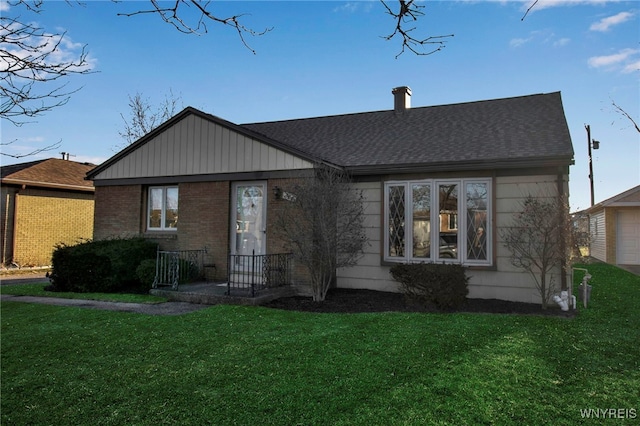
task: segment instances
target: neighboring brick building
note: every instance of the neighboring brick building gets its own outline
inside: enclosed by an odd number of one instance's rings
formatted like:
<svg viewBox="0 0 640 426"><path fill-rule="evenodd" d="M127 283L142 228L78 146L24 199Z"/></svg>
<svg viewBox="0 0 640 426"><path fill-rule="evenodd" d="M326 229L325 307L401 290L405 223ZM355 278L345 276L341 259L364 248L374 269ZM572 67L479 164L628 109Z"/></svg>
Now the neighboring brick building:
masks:
<svg viewBox="0 0 640 426"><path fill-rule="evenodd" d="M2 213L0 248L2 266L16 265L21 267L30 266L47 266L51 264L51 255L57 243L73 244L81 240L93 238L94 188L92 182L84 179L87 172L94 168L92 164L52 158L24 163L4 166L0 168L1 203Z"/></svg>

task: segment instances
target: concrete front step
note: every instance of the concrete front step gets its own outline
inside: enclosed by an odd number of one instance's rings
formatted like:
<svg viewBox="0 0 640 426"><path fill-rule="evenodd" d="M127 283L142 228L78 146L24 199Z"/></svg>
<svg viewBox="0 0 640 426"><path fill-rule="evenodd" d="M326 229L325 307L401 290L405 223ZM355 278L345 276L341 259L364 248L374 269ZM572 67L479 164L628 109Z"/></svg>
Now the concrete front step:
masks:
<svg viewBox="0 0 640 426"><path fill-rule="evenodd" d="M260 305L282 297L288 297L296 295L296 291L292 287L288 286L273 288L261 291L255 297L239 294L226 295L227 287L222 283L197 283L191 284L180 285L177 290L173 290L169 287L161 287L150 290L150 294L157 296L164 297L171 301L177 301L201 304L213 305L218 304L252 305Z"/></svg>

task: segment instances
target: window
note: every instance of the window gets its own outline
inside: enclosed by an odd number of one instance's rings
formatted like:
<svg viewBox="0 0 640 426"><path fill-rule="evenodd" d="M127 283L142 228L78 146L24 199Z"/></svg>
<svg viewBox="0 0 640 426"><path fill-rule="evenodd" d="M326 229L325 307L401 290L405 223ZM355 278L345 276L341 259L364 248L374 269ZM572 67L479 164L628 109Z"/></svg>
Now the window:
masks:
<svg viewBox="0 0 640 426"><path fill-rule="evenodd" d="M150 187L148 195L148 203L147 230L176 230L178 219L178 186L168 186L166 187Z"/></svg>
<svg viewBox="0 0 640 426"><path fill-rule="evenodd" d="M385 183L384 207L385 211L384 259L388 261L413 262L426 261L452 262L470 265L490 265L492 261L490 224L491 212L491 179L448 179L444 180L395 181Z"/></svg>

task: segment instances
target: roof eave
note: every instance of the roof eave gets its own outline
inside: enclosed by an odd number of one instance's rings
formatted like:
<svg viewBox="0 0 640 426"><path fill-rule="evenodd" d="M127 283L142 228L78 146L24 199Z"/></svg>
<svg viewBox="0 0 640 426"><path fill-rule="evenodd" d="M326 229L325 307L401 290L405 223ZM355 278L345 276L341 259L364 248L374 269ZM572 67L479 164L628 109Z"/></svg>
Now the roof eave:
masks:
<svg viewBox="0 0 640 426"><path fill-rule="evenodd" d="M552 158L527 159L517 160L511 159L456 162L450 162L419 164L387 164L377 165L349 166L344 168L351 174L355 176L388 174L397 173L424 173L454 171L493 170L501 170L527 168L567 167L573 164L574 162L572 157L556 157Z"/></svg>
<svg viewBox="0 0 640 426"><path fill-rule="evenodd" d="M62 189L78 191L91 192L95 192L95 188L91 186L72 185L47 182L32 181L20 179L14 179L6 178L1 180L2 185L15 185L33 187L41 188Z"/></svg>

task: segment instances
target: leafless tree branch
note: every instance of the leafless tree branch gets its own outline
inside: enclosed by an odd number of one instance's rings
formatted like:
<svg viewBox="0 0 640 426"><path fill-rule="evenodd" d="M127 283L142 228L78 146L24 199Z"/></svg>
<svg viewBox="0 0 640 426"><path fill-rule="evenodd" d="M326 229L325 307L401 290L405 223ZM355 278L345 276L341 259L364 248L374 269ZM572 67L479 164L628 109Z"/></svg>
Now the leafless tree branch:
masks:
<svg viewBox="0 0 640 426"><path fill-rule="evenodd" d="M144 14L156 14L160 16L162 20L174 26L178 31L189 34L205 34L208 32L207 21L213 22L232 27L236 30L241 41L245 47L255 54L255 50L251 48L245 38L246 35L255 36L261 36L271 31L273 27L267 28L261 31L257 31L244 25L240 20L247 14L240 14L227 17L219 17L210 10L211 0L174 0L170 6L160 4L159 0L150 0L153 9L135 11L130 13L118 13L118 16L124 16L129 17ZM188 15L183 11L190 7L194 7L198 13L193 23L187 22L183 17Z"/></svg>
<svg viewBox="0 0 640 426"><path fill-rule="evenodd" d="M535 0L528 8L525 13L521 19L521 21L525 21L524 20L529 13L535 6L538 2L540 0Z"/></svg>
<svg viewBox="0 0 640 426"><path fill-rule="evenodd" d="M66 60L66 55L59 57L67 41L66 32L50 34L35 24L28 23L19 16L11 17L3 15L0 19L0 92L2 99L0 107L0 116L18 126L27 122L20 118L33 118L67 103L71 95L81 89L67 89L67 83L55 84L58 79L74 74L87 74L91 72L86 45L82 46L81 51L72 58ZM12 3L12 10L20 5L32 12L39 13L42 1L29 2L25 0L20 0Z"/></svg>
<svg viewBox="0 0 640 426"><path fill-rule="evenodd" d="M636 121L632 118L630 114L628 113L614 101L612 99L612 104L618 113L619 113L631 121L631 122L635 128L636 131L640 133L640 128Z"/></svg>
<svg viewBox="0 0 640 426"><path fill-rule="evenodd" d="M441 50L445 47L446 39L455 36L452 34L435 36L431 36L424 38L416 38L411 34L416 28L414 27L406 28L407 22L413 22L417 21L419 17L424 16L424 12L420 11L425 7L420 5L416 5L413 0L406 1L404 0L399 0L399 10L395 13L385 0L380 0L383 5L386 8L386 12L394 18L396 22L394 32L382 38L390 40L397 36L401 38L402 42L402 46L401 51L395 56L397 58L404 53L406 49L417 55L422 56L430 55Z"/></svg>
<svg viewBox="0 0 640 426"><path fill-rule="evenodd" d="M22 154L11 154L4 152L4 149L0 154L5 156L18 159L20 158L32 156L44 152L58 149L61 145L62 141L61 140L57 142L49 145L42 148L36 149L28 153ZM18 140L14 140L6 143L0 143L0 146L7 146L13 144Z"/></svg>

